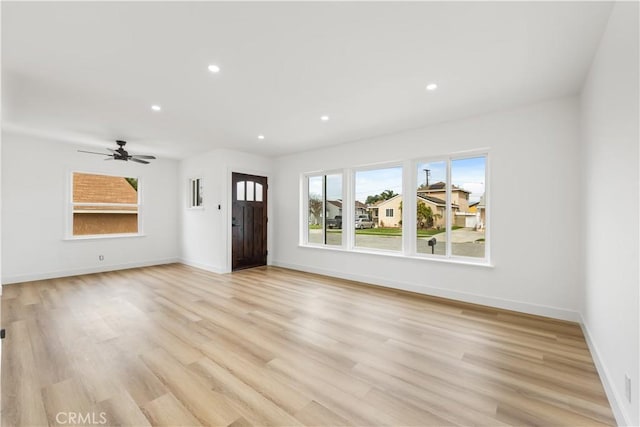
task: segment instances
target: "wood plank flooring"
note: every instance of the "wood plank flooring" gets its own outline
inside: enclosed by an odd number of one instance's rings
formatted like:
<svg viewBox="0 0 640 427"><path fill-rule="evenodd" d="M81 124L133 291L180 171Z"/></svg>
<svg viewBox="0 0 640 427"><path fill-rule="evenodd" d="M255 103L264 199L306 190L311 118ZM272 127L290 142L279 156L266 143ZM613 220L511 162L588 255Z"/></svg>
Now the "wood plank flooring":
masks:
<svg viewBox="0 0 640 427"><path fill-rule="evenodd" d="M347 281L272 267L245 270L227 275L218 275L176 264L4 286L2 298L2 325L8 332L2 348L2 426L79 425L184 426L200 425L221 426L488 426L521 425L565 426L612 425L616 424L579 326L575 324L354 283Z"/></svg>

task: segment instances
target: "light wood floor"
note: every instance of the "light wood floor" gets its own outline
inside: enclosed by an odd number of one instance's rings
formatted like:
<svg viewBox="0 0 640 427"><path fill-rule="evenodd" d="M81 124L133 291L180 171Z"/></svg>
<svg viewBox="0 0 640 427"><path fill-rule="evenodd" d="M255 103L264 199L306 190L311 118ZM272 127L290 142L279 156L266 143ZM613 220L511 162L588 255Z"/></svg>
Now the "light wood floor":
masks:
<svg viewBox="0 0 640 427"><path fill-rule="evenodd" d="M2 326L8 329L2 352L2 419L4 427L67 424L70 418L112 425L320 426L537 425L614 425L614 420L580 328L575 324L357 284L268 266L221 276L177 264L5 286L2 298Z"/></svg>

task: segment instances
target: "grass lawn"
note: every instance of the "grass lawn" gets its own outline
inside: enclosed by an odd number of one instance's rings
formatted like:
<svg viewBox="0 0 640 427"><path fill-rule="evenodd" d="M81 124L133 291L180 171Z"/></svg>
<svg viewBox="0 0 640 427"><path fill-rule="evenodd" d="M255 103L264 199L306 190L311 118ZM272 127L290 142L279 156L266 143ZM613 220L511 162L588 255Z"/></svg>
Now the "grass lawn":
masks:
<svg viewBox="0 0 640 427"><path fill-rule="evenodd" d="M369 235L402 236L402 228L386 228L378 227L380 228L366 229L361 229L355 230L356 234ZM425 237L430 236L444 232L444 229L436 230L438 229L418 229L417 232L418 237ZM452 230L462 228L458 226L453 226Z"/></svg>

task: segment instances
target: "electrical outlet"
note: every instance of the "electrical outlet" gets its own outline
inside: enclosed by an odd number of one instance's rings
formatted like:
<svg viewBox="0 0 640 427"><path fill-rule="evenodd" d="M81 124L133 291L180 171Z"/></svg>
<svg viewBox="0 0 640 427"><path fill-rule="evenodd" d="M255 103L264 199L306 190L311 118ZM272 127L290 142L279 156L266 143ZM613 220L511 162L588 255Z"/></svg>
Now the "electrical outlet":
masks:
<svg viewBox="0 0 640 427"><path fill-rule="evenodd" d="M99 255L99 261L104 261L104 255Z"/></svg>
<svg viewBox="0 0 640 427"><path fill-rule="evenodd" d="M625 374L625 395L629 403L630 402L631 404L631 379L628 374Z"/></svg>

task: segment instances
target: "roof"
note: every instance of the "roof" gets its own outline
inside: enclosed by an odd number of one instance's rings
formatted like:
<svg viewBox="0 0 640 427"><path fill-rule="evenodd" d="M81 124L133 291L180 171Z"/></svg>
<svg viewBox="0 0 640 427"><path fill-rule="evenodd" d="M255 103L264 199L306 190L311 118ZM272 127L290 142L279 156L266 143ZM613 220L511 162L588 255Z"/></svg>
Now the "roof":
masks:
<svg viewBox="0 0 640 427"><path fill-rule="evenodd" d="M119 204L138 204L138 193L126 179L122 177L103 175L79 173L73 173L73 203L96 203ZM102 205L101 209L105 209ZM119 206L118 209L123 209Z"/></svg>
<svg viewBox="0 0 640 427"><path fill-rule="evenodd" d="M422 199L433 203L437 205L441 205L444 206L446 205L446 201L435 197L418 194L417 197L420 199Z"/></svg>
<svg viewBox="0 0 640 427"><path fill-rule="evenodd" d="M342 201L336 200L327 200L327 203L331 204L339 208L342 208ZM356 200L356 204L360 202L357 202Z"/></svg>
<svg viewBox="0 0 640 427"><path fill-rule="evenodd" d="M366 208L366 205L363 203L359 201L355 201L355 207L358 208L364 208L362 209Z"/></svg>
<svg viewBox="0 0 640 427"><path fill-rule="evenodd" d="M420 194L417 194L418 200L422 199L422 201L426 201L435 204L436 206L440 206L445 207L446 205L446 201L439 198L424 195ZM458 204L454 203L452 203L452 207L458 207Z"/></svg>
<svg viewBox="0 0 640 427"><path fill-rule="evenodd" d="M421 192L429 192L436 191L440 192L446 190L446 185L445 183L440 181L440 182L435 183L430 185L426 188L416 190L420 193ZM452 186L452 191L456 191L463 192L470 194L472 193L460 187L453 185Z"/></svg>
<svg viewBox="0 0 640 427"><path fill-rule="evenodd" d="M396 195L388 199L380 200L377 202L371 205L371 207L378 207L397 198L402 196L400 194L396 194Z"/></svg>

